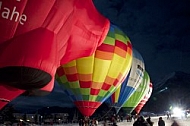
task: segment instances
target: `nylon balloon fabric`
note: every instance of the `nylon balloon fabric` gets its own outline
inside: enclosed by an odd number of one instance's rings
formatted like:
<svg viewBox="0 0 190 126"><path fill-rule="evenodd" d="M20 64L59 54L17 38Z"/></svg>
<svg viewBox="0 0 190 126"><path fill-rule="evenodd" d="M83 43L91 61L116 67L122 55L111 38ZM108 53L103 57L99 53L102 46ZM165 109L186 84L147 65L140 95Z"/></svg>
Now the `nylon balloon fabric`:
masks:
<svg viewBox="0 0 190 126"><path fill-rule="evenodd" d="M44 90L51 91L54 84L54 78L56 70L59 66L77 58L92 55L98 46L101 45L108 32L110 24L109 20L99 13L94 6L92 0L21 0L0 0L0 60L0 82L13 87L26 90L30 90L42 88Z"/></svg>
<svg viewBox="0 0 190 126"><path fill-rule="evenodd" d="M76 106L84 116L91 116L100 105L111 95L122 82L127 75L130 69L132 60L132 46L130 41L128 37L116 26L111 24L109 31L104 41L97 49L94 54L90 56L77 59L70 62L58 68L56 75L56 79L60 85L66 89L66 94L69 96Z"/></svg>

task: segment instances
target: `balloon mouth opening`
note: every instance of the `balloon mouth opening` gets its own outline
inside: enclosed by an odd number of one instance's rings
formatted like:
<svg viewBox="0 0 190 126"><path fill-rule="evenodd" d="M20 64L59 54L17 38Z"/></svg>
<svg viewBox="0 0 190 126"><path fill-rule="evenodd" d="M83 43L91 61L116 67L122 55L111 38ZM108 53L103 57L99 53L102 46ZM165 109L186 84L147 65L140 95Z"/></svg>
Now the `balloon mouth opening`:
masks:
<svg viewBox="0 0 190 126"><path fill-rule="evenodd" d="M74 103L82 114L83 116L90 117L102 103L101 102L91 101L75 101Z"/></svg>
<svg viewBox="0 0 190 126"><path fill-rule="evenodd" d="M29 67L19 66L9 66L11 67L6 67L0 68L0 82L6 85L20 89L27 90L37 89L41 88L45 86L50 82L52 78L50 74L46 72L39 69Z"/></svg>

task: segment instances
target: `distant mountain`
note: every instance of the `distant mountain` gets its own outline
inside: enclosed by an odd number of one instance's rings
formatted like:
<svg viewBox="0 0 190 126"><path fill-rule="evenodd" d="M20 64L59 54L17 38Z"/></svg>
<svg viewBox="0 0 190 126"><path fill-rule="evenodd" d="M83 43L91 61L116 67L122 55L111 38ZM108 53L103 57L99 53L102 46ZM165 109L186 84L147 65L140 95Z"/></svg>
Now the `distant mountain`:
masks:
<svg viewBox="0 0 190 126"><path fill-rule="evenodd" d="M163 79L156 83L154 84L153 82L153 92L149 100L144 107L143 110L147 111L160 112L166 111L170 108L175 106L179 106L185 108L190 108L190 74L177 71L179 72L176 72L172 73L165 77Z"/></svg>
<svg viewBox="0 0 190 126"><path fill-rule="evenodd" d="M164 84L165 86L165 84L167 81L168 80L171 78L173 78L175 76L175 72L173 72L165 76L159 80L155 82L154 83L154 89L156 89L162 87Z"/></svg>
<svg viewBox="0 0 190 126"><path fill-rule="evenodd" d="M50 94L43 96L32 96L22 95L18 97L9 103L11 105L16 109L25 113L26 112L30 112L35 111L41 108L46 107L51 107L55 106L62 107L68 107L70 108L75 107L75 106L68 96L64 93L64 90L57 84L59 83L55 83L54 89L53 90Z"/></svg>

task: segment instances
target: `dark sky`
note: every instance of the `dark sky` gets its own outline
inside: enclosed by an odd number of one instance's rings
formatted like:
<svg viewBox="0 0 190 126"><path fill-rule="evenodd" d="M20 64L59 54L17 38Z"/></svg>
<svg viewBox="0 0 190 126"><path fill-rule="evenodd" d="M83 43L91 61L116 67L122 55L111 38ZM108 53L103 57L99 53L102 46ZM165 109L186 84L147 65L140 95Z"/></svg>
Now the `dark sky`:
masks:
<svg viewBox="0 0 190 126"><path fill-rule="evenodd" d="M141 54L145 62L145 67L150 76L151 81L155 83L164 77L176 71L182 71L190 74L190 68L189 64L190 60L190 1L188 0L126 0L94 0L95 5L100 12L123 30L130 39L134 48L136 48Z"/></svg>
<svg viewBox="0 0 190 126"><path fill-rule="evenodd" d="M145 62L145 69L149 74L153 85L165 77L176 71L182 71L188 73L190 73L190 14L190 0L94 0L95 5L99 11L105 16L110 19L112 23L120 27L126 34L130 39L134 48L140 52ZM31 107L40 106L52 106L56 105L63 106L73 105L56 83L54 91L50 95L43 97L35 97L31 98L25 97L19 97L13 101L14 106L18 108L22 107L21 105L25 104L25 107L28 111L33 109Z"/></svg>

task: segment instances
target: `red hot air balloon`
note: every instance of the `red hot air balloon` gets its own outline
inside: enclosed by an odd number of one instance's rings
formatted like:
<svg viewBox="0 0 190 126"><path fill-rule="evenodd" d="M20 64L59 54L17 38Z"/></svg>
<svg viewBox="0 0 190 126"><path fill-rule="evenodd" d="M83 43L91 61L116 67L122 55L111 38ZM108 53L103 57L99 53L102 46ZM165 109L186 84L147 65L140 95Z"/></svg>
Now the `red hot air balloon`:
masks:
<svg viewBox="0 0 190 126"><path fill-rule="evenodd" d="M54 77L56 70L59 66L72 60L78 58L91 55L104 39L109 29L109 20L99 13L94 6L92 0L39 0L0 0L0 63L0 82L13 87L21 89L28 90L39 88L42 88L47 85L44 89L52 90L54 82Z"/></svg>

